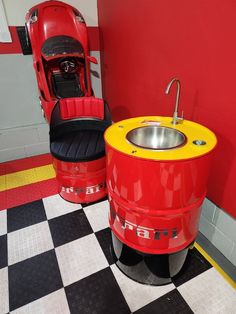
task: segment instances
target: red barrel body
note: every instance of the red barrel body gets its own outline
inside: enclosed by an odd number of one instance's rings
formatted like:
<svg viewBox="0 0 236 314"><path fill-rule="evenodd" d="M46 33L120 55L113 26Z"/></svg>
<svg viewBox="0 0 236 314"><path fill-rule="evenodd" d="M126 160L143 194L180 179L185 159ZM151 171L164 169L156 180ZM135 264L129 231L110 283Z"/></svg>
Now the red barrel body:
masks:
<svg viewBox="0 0 236 314"><path fill-rule="evenodd" d="M206 193L207 180L212 154L211 152L203 156L187 160L165 161L159 161L141 158L133 157L120 152L106 143L107 165L107 186L110 204L110 226L113 232L121 242L138 251L151 254L160 254L173 253L183 249L193 242L197 235L201 210L201 205L205 197Z"/></svg>
<svg viewBox="0 0 236 314"><path fill-rule="evenodd" d="M58 193L66 200L75 203L87 203L94 202L105 197L107 194L105 178L106 180L105 157L103 157L93 161L83 162L66 162L53 158L53 164L56 174L57 181L58 185Z"/></svg>

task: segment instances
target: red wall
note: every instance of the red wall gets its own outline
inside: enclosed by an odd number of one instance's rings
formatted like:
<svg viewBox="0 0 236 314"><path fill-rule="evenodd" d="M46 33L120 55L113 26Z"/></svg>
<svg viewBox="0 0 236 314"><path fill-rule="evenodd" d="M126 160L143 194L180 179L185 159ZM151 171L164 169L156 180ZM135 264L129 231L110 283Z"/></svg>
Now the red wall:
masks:
<svg viewBox="0 0 236 314"><path fill-rule="evenodd" d="M173 115L175 91L167 96L163 93L171 78L178 77L181 81L180 110L184 110L186 118L203 124L211 129L216 133L219 143L216 151L209 182L208 197L215 203L236 218L236 190L235 186L236 170L236 48L236 0L200 0L196 1L182 0L144 0L140 1L104 0L98 0L98 8L101 46L103 91L104 97L108 102L112 111L113 120L117 121L124 118L143 115Z"/></svg>

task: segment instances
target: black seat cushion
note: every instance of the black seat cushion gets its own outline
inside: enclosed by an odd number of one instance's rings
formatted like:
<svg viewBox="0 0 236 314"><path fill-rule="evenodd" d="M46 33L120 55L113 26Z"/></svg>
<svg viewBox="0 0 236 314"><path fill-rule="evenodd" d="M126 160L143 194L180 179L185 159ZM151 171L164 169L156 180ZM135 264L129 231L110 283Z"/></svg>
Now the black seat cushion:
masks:
<svg viewBox="0 0 236 314"><path fill-rule="evenodd" d="M50 146L51 154L56 158L63 161L74 162L86 161L90 161L95 160L104 156L105 156L105 145L103 135L104 131L94 130L78 130L80 131L69 132L58 137L51 141Z"/></svg>
<svg viewBox="0 0 236 314"><path fill-rule="evenodd" d="M52 84L54 93L57 98L65 98L76 97L80 97L84 96L84 94L80 88L79 83L78 81L75 73L69 73L63 74L63 75L59 73L60 74L53 74L52 77Z"/></svg>

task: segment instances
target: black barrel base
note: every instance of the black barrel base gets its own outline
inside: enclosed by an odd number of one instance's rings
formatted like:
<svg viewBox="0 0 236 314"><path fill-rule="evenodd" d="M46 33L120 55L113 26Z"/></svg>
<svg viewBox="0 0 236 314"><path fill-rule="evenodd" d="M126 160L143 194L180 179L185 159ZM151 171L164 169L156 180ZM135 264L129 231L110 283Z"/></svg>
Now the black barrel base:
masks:
<svg viewBox="0 0 236 314"><path fill-rule="evenodd" d="M147 254L133 249L129 247L125 244L120 241L112 232L112 242L111 247L113 256L115 260L115 263L120 270L128 277L140 283L150 285L154 285L156 286L168 284L172 282L172 278L179 273L182 268L188 253L188 247L178 252L170 254Z"/></svg>

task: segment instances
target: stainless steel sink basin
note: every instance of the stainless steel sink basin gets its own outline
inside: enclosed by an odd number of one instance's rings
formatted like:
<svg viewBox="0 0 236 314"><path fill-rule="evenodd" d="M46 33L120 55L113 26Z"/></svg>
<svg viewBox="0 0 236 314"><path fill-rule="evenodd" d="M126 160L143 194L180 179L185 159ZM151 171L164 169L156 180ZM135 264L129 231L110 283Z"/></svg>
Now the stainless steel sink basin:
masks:
<svg viewBox="0 0 236 314"><path fill-rule="evenodd" d="M139 127L132 130L127 133L126 138L127 140L136 146L148 149L158 150L162 150L173 149L181 146L185 144L186 138L184 134L175 129L170 128L166 127L156 126L146 126L144 127Z"/></svg>

